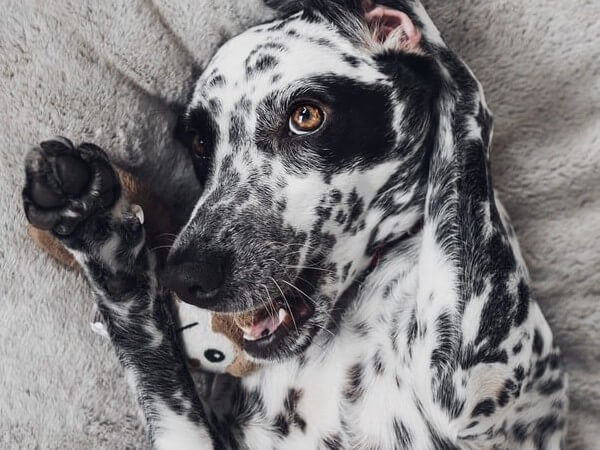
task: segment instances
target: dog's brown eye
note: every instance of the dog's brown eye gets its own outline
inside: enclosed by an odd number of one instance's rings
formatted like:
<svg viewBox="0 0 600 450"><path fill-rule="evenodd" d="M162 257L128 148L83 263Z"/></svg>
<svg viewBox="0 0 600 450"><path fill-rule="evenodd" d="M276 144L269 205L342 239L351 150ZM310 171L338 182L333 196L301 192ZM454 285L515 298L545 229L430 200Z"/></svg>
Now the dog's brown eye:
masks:
<svg viewBox="0 0 600 450"><path fill-rule="evenodd" d="M321 126L324 120L324 112L319 107L309 104L303 104L296 107L292 113L289 120L289 127L292 132L299 135L314 132Z"/></svg>
<svg viewBox="0 0 600 450"><path fill-rule="evenodd" d="M199 135L195 135L192 141L192 149L194 156L198 157L199 158L203 158L207 156L206 151L205 141Z"/></svg>

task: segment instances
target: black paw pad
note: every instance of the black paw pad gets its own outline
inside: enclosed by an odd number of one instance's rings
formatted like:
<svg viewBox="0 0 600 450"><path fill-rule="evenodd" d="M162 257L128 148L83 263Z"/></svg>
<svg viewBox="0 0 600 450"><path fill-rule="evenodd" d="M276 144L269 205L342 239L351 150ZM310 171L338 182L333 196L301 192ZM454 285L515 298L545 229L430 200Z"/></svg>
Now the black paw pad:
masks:
<svg viewBox="0 0 600 450"><path fill-rule="evenodd" d="M118 178L103 150L92 144L83 144L76 149L68 139L58 138L53 140L42 142L39 147L31 150L26 157L26 184L22 194L26 216L32 225L40 229L51 230L60 235L65 236L73 233L77 226L95 212L109 208L116 202L120 194L120 186Z"/></svg>
<svg viewBox="0 0 600 450"><path fill-rule="evenodd" d="M30 187L30 192L31 198L36 205L46 209L57 208L64 205L66 202L64 197L57 186L50 183L43 179L32 179Z"/></svg>
<svg viewBox="0 0 600 450"><path fill-rule="evenodd" d="M88 165L80 158L73 156L65 155L56 158L55 167L56 173L62 189L66 194L73 195L80 195L90 183L91 175Z"/></svg>

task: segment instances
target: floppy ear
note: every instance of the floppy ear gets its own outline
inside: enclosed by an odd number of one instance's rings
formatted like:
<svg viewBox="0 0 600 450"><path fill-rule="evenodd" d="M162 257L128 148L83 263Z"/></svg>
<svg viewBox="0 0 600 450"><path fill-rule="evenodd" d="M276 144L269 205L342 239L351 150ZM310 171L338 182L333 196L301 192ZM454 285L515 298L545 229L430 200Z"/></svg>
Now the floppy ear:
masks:
<svg viewBox="0 0 600 450"><path fill-rule="evenodd" d="M373 0L306 0L304 4L305 12L309 17L316 12L338 26L341 30L347 32L351 37L361 37L364 41L364 35L358 36L356 24L361 23L369 28L368 43L382 45L385 49L419 53L421 40L421 32L407 13L397 8L380 4Z"/></svg>
<svg viewBox="0 0 600 450"><path fill-rule="evenodd" d="M420 48L421 34L411 19L405 12L387 6L375 5L368 2L364 3L373 6L373 8L365 10L364 16L369 27L373 34L373 39L377 42L384 45L386 48L411 52L418 52Z"/></svg>

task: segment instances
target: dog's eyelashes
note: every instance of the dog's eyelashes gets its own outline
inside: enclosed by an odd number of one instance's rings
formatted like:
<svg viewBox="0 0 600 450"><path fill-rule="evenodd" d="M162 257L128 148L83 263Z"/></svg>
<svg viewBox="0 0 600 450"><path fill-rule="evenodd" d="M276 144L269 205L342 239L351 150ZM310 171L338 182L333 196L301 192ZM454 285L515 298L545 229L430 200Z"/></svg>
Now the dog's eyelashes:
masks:
<svg viewBox="0 0 600 450"><path fill-rule="evenodd" d="M318 130L324 122L325 115L322 109L312 104L301 104L294 109L289 119L289 127L292 134L301 135L312 133Z"/></svg>

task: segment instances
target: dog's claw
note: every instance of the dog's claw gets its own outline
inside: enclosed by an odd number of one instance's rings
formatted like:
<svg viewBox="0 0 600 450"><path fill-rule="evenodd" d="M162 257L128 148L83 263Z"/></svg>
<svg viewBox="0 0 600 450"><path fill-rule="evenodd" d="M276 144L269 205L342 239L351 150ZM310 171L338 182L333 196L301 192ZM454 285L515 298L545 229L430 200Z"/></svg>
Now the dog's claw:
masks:
<svg viewBox="0 0 600 450"><path fill-rule="evenodd" d="M141 225L142 224L144 223L144 214L143 210L141 206L136 204L132 204L131 206L131 210L132 212L139 221Z"/></svg>

